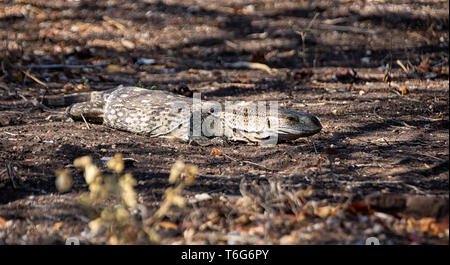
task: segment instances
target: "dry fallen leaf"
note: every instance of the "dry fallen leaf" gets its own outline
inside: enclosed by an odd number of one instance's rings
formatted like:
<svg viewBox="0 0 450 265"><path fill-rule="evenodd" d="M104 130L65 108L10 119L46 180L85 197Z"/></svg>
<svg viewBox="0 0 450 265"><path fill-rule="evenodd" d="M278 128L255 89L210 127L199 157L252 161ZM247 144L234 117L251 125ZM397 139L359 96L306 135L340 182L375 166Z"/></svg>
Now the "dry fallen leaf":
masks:
<svg viewBox="0 0 450 265"><path fill-rule="evenodd" d="M0 218L0 225L6 230L7 227L6 220L1 217Z"/></svg>
<svg viewBox="0 0 450 265"><path fill-rule="evenodd" d="M407 86L400 86L398 89L401 94L401 95L405 95L408 94L409 91L408 90L406 87Z"/></svg>
<svg viewBox="0 0 450 265"><path fill-rule="evenodd" d="M416 71L419 73L426 73L430 72L431 68L430 64L429 63L429 58L427 57L423 59L418 67L416 67Z"/></svg>
<svg viewBox="0 0 450 265"><path fill-rule="evenodd" d="M62 224L62 222L57 222L53 225L53 229L55 230L59 230L61 228Z"/></svg>
<svg viewBox="0 0 450 265"><path fill-rule="evenodd" d="M117 73L115 72L119 72L123 69L120 66L111 64L112 65L108 65L106 68L106 69L108 72L112 72Z"/></svg>
<svg viewBox="0 0 450 265"><path fill-rule="evenodd" d="M448 78L449 72L449 67L443 66L440 70L440 74L444 76L447 76Z"/></svg>
<svg viewBox="0 0 450 265"><path fill-rule="evenodd" d="M257 70L261 70L266 72L270 74L271 73L273 72L273 68L272 70L268 65L260 63L255 63L243 61L237 61L239 62L232 63L230 66L233 68L245 68Z"/></svg>
<svg viewBox="0 0 450 265"><path fill-rule="evenodd" d="M324 206L322 207L318 207L314 209L314 214L322 218L326 218L334 214L334 207L330 206Z"/></svg>
<svg viewBox="0 0 450 265"><path fill-rule="evenodd" d="M264 232L265 230L263 225L259 225L255 226L252 226L248 231L249 235L264 235Z"/></svg>
<svg viewBox="0 0 450 265"><path fill-rule="evenodd" d="M306 189L302 189L298 190L295 194L302 204L305 204L305 198L309 197L313 194L313 190L311 186L307 186Z"/></svg>
<svg viewBox="0 0 450 265"><path fill-rule="evenodd" d="M167 221L163 221L158 224L158 225L163 228L169 230L169 229L178 230L178 226L175 224Z"/></svg>
<svg viewBox="0 0 450 265"><path fill-rule="evenodd" d="M248 216L249 215L243 214L242 215L235 219L235 221L239 223L240 224L244 225L249 223L251 222Z"/></svg>
<svg viewBox="0 0 450 265"><path fill-rule="evenodd" d="M80 91L84 90L88 88L88 86L84 84L79 84L73 89L76 91Z"/></svg>
<svg viewBox="0 0 450 265"><path fill-rule="evenodd" d="M67 83L63 86L63 90L64 92L68 92L74 90L75 90L75 85L71 83Z"/></svg>
<svg viewBox="0 0 450 265"><path fill-rule="evenodd" d="M388 83L392 81L392 78L390 74L388 73L386 73L383 78L383 82L386 83Z"/></svg>
<svg viewBox="0 0 450 265"><path fill-rule="evenodd" d="M173 68L177 67L177 64L172 62L166 62L165 65L166 68Z"/></svg>
<svg viewBox="0 0 450 265"><path fill-rule="evenodd" d="M281 245L288 245L297 244L298 242L297 236L297 232L296 231L292 231L289 235L286 235L280 238L280 241L279 241Z"/></svg>
<svg viewBox="0 0 450 265"><path fill-rule="evenodd" d="M296 220L300 222L305 220L311 215L309 214L305 211L301 211L303 212L300 212L297 216Z"/></svg>
<svg viewBox="0 0 450 265"><path fill-rule="evenodd" d="M121 43L125 48L132 50L135 48L135 44L131 41L127 40L122 40Z"/></svg>
<svg viewBox="0 0 450 265"><path fill-rule="evenodd" d="M374 212L374 210L369 209L369 207L366 203L362 202L354 202L345 210L349 213L357 215L372 215Z"/></svg>
<svg viewBox="0 0 450 265"><path fill-rule="evenodd" d="M210 153L210 155L215 157L216 158L222 155L223 154L222 150L221 150L217 148L213 148Z"/></svg>
<svg viewBox="0 0 450 265"><path fill-rule="evenodd" d="M427 217L420 219L408 218L407 221L407 229L410 231L420 231L420 232L438 236L443 233L448 233L448 227L447 229L443 226L441 224L437 223L435 218Z"/></svg>
<svg viewBox="0 0 450 265"><path fill-rule="evenodd" d="M103 16L102 18L108 23L109 23L114 26L120 30L126 30L126 26L125 26L117 21L107 16Z"/></svg>

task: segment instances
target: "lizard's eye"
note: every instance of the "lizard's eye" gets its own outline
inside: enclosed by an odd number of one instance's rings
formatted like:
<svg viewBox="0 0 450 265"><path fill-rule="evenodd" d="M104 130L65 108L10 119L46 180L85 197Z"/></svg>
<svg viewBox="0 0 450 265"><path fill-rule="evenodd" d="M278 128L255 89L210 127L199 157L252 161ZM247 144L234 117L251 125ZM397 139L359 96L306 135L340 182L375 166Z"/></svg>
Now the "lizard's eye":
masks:
<svg viewBox="0 0 450 265"><path fill-rule="evenodd" d="M287 119L292 122L298 122L299 120L297 116L288 116Z"/></svg>

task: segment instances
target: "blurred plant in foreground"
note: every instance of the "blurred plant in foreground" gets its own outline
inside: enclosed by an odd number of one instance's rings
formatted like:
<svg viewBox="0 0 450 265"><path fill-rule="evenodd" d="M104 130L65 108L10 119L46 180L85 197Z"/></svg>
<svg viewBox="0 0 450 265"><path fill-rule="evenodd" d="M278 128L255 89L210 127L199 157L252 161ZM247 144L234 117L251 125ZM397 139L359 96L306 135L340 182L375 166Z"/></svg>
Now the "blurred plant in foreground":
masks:
<svg viewBox="0 0 450 265"><path fill-rule="evenodd" d="M179 160L172 166L169 178L169 183L176 185L173 187L169 187L165 192L164 196L164 200L161 204L159 209L155 212L153 216L147 219L145 223L146 231L149 234L151 241L160 241L159 235L157 233L155 229L157 224L169 213L172 206L185 207L185 200L182 194L184 187L191 185L195 182L195 178L198 173L198 169L196 166L188 164L188 165Z"/></svg>
<svg viewBox="0 0 450 265"><path fill-rule="evenodd" d="M81 157L74 160L74 166L84 170L84 177L86 182L89 186L89 192L81 194L78 198L78 204L86 211L88 216L91 220L88 225L90 230L93 235L99 235L104 233L107 236L109 244L127 244L156 243L160 242L160 236L155 229L165 216L169 214L172 206L184 207L186 201L182 196L182 192L185 186L193 184L198 171L197 167L193 165L187 165L178 160L172 167L169 178L169 183L175 185L166 189L164 199L159 208L151 217L147 218L144 213L139 219L138 208L142 212L146 212L145 207L137 203L137 195L134 189L137 183L130 173L121 174L125 168L122 154L116 154L112 159L107 162L107 167L114 173L111 175L103 175L101 171L93 163L91 157L87 156ZM72 179L68 170L61 169L54 172L57 176L56 185L58 190L62 192L70 190L72 183ZM108 202L113 202L113 206L105 206L112 204Z"/></svg>

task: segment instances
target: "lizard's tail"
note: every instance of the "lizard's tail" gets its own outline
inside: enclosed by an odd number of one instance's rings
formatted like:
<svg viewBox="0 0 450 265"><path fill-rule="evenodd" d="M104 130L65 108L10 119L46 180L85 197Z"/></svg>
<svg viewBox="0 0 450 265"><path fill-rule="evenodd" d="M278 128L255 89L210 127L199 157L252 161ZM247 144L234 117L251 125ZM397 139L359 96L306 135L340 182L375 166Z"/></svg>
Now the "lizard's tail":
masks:
<svg viewBox="0 0 450 265"><path fill-rule="evenodd" d="M81 102L90 101L91 97L90 93L79 93L81 94L76 94L61 96L51 97L47 97L43 98L42 103L44 105L50 107L66 107L72 105L72 104Z"/></svg>

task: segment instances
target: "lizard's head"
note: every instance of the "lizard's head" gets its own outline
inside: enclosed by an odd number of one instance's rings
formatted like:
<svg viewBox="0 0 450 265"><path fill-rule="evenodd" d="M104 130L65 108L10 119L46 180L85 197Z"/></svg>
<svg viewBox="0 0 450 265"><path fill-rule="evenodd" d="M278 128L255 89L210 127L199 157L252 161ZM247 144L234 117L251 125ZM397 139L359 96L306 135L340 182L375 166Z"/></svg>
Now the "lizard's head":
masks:
<svg viewBox="0 0 450 265"><path fill-rule="evenodd" d="M313 135L321 131L322 127L320 122L317 117L311 114L302 112L298 112L289 110L279 110L278 117L278 127L277 131L279 140L294 140L300 137L304 137Z"/></svg>

